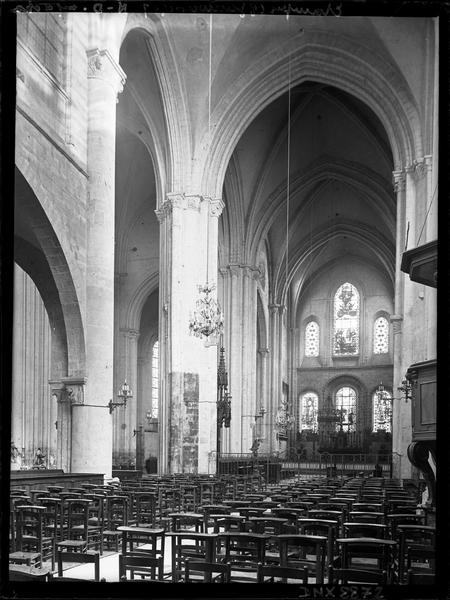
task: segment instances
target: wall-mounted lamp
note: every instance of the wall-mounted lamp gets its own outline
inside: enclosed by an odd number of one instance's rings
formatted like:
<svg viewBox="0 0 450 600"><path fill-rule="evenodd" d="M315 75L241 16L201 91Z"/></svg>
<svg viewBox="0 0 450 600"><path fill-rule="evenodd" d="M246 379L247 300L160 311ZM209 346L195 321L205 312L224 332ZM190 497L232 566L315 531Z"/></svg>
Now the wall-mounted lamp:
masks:
<svg viewBox="0 0 450 600"><path fill-rule="evenodd" d="M402 385L397 388L403 395L406 403L407 401L408 403L408 399L412 399L412 384L411 380L407 379L402 380Z"/></svg>
<svg viewBox="0 0 450 600"><path fill-rule="evenodd" d="M113 402L111 399L108 404L110 415L116 407L123 406L125 409L128 398L132 398L133 394L130 387L125 379L121 387L117 396L120 402Z"/></svg>

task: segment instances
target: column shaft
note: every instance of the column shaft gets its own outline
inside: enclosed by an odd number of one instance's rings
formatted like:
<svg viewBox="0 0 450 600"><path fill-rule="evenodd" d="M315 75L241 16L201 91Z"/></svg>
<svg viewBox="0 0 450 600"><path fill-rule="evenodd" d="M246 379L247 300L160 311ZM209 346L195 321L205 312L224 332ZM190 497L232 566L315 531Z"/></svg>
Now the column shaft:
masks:
<svg viewBox="0 0 450 600"><path fill-rule="evenodd" d="M84 404L78 404L72 408L72 470L76 472L99 472L109 476L112 468L112 420L107 406L110 399L114 400L113 379L114 284L114 236L116 108L117 94L124 82L125 75L106 50L88 51L88 159L89 195L87 217L87 229L86 324L86 369L87 381Z"/></svg>

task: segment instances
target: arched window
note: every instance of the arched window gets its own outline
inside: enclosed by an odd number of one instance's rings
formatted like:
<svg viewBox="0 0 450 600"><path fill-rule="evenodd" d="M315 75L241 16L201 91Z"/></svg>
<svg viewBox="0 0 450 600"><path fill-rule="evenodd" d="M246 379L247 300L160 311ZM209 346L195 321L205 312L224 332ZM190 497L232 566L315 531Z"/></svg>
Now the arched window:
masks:
<svg viewBox="0 0 450 600"><path fill-rule="evenodd" d="M317 431L318 394L311 392L306 392L300 397L299 408L299 431L307 430L312 431Z"/></svg>
<svg viewBox="0 0 450 600"><path fill-rule="evenodd" d="M310 321L307 325L305 329L305 357L315 357L319 356L319 327L318 323L314 321Z"/></svg>
<svg viewBox="0 0 450 600"><path fill-rule="evenodd" d="M336 430L351 431L355 431L356 425L356 391L350 387L346 386L341 388L336 392L335 401L335 406L339 420L336 424Z"/></svg>
<svg viewBox="0 0 450 600"><path fill-rule="evenodd" d="M356 355L359 351L359 325L360 303L359 294L356 288L352 284L347 282L339 287L334 297L334 328L333 351L334 355Z"/></svg>
<svg viewBox="0 0 450 600"><path fill-rule="evenodd" d="M158 411L159 389L159 342L157 341L153 344L152 355L152 403L151 414L152 418L158 418Z"/></svg>
<svg viewBox="0 0 450 600"><path fill-rule="evenodd" d="M373 337L373 354L383 354L388 353L389 349L389 325L388 321L385 317L381 316L375 320L374 324Z"/></svg>
<svg viewBox="0 0 450 600"><path fill-rule="evenodd" d="M390 432L392 431L392 394L384 389L382 392L375 391L372 397L373 399L373 432L381 431Z"/></svg>

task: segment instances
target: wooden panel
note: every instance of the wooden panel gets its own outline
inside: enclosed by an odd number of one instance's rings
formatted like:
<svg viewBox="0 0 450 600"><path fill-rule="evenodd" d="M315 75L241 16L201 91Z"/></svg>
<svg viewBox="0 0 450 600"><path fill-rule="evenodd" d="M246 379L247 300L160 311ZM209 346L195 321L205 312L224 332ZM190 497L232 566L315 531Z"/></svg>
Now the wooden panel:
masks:
<svg viewBox="0 0 450 600"><path fill-rule="evenodd" d="M435 425L436 421L436 382L432 381L433 382L425 382L420 384L420 390L419 394L420 402L420 426L429 425Z"/></svg>
<svg viewBox="0 0 450 600"><path fill-rule="evenodd" d="M12 490L15 487L28 489L45 489L50 485L59 485L65 488L77 487L79 484L87 482L97 484L103 484L104 480L103 474L83 473L64 473L60 470L33 471L12 471L10 485Z"/></svg>

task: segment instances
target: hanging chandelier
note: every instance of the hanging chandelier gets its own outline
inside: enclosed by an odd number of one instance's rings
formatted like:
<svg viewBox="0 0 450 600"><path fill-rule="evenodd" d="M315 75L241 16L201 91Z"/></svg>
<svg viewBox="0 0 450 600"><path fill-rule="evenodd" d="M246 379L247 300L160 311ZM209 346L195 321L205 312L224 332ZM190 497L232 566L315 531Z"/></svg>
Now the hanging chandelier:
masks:
<svg viewBox="0 0 450 600"><path fill-rule="evenodd" d="M199 298L196 302L196 307L189 323L189 327L190 333L200 338L204 337L208 338L211 336L220 336L223 332L223 315L219 304L212 294L215 288L215 284L198 285Z"/></svg>

